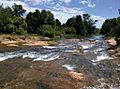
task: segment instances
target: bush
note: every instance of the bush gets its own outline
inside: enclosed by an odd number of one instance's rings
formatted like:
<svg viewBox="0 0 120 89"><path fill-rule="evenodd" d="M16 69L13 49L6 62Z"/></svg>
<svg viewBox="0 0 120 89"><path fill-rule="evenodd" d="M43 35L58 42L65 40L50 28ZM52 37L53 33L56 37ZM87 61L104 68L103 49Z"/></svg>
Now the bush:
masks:
<svg viewBox="0 0 120 89"><path fill-rule="evenodd" d="M52 37L51 38L55 36L55 33L51 25L44 25L39 28L38 29L38 34L48 37Z"/></svg>
<svg viewBox="0 0 120 89"><path fill-rule="evenodd" d="M6 27L5 33L14 33L14 32L16 28L13 24L8 24Z"/></svg>
<svg viewBox="0 0 120 89"><path fill-rule="evenodd" d="M27 23L26 23L24 18L20 17L16 17L14 20L14 24L16 27L16 29L14 29L15 33L20 35L21 34L26 34L27 32L26 28L27 30Z"/></svg>
<svg viewBox="0 0 120 89"><path fill-rule="evenodd" d="M20 27L18 28L20 29L16 29L15 32L16 34L21 35L27 34L27 32L24 28Z"/></svg>
<svg viewBox="0 0 120 89"><path fill-rule="evenodd" d="M65 32L65 34L71 34L69 35L76 34L76 30L72 27L68 27L63 29Z"/></svg>

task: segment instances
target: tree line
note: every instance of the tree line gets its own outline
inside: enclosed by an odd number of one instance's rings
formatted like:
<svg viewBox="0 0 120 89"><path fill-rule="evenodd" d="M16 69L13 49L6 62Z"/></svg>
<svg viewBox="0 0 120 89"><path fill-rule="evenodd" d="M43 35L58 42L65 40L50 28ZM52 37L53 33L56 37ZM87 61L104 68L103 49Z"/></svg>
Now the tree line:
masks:
<svg viewBox="0 0 120 89"><path fill-rule="evenodd" d="M82 36L88 36L93 35L96 29L95 24L98 21L91 19L91 16L88 14L83 14L83 16L79 15L69 18L66 23L62 24L58 19L55 19L54 14L49 11L45 10L42 10L40 11L36 9L34 12L29 12L24 18L26 10L24 9L22 5L19 5L15 4L11 7L3 7L3 5L0 5L0 33L4 33L21 34L36 34L51 37L60 36L58 37L71 36L77 36L75 35Z"/></svg>
<svg viewBox="0 0 120 89"><path fill-rule="evenodd" d="M101 31L100 29L100 33L106 36L107 37L114 37L116 40L118 46L120 43L120 17L116 17L118 18L106 19L102 26Z"/></svg>

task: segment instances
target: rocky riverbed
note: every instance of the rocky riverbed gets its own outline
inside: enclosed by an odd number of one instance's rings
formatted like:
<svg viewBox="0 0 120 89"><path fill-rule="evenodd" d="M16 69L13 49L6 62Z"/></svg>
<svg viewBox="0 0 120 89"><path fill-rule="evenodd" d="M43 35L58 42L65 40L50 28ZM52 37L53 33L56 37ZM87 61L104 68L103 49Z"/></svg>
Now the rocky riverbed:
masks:
<svg viewBox="0 0 120 89"><path fill-rule="evenodd" d="M96 36L87 38L79 39L66 39L56 40L57 45L47 45L17 46L18 47L12 46L7 46L3 44L1 44L0 48L0 85L1 89L119 89L120 87L120 61L119 57L120 51L119 47L115 48L108 47L108 45L103 36Z"/></svg>

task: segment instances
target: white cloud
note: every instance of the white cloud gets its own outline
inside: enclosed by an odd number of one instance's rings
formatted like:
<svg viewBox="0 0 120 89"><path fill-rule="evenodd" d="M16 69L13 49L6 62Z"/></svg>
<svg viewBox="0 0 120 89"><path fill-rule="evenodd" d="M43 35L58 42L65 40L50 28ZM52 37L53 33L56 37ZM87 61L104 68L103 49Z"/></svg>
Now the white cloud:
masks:
<svg viewBox="0 0 120 89"><path fill-rule="evenodd" d="M92 19L97 20L99 21L96 23L96 25L99 29L100 28L105 20L107 18L104 18L100 16L91 15Z"/></svg>
<svg viewBox="0 0 120 89"><path fill-rule="evenodd" d="M51 9L52 13L54 13L55 18L59 19L62 23L65 23L66 22L68 18L78 15L83 15L81 14L86 13L80 9L82 8L70 8L63 6L59 5L61 4L56 4L52 9L52 11Z"/></svg>
<svg viewBox="0 0 120 89"><path fill-rule="evenodd" d="M52 9L52 10L62 12L72 14L77 14L78 12L83 13L83 11L81 11L81 8L70 8L63 6L59 5L61 4L56 4Z"/></svg>
<svg viewBox="0 0 120 89"><path fill-rule="evenodd" d="M13 1L15 0L10 1L6 0L2 0L0 3L1 4L5 5L4 6L4 7L8 6L12 7L11 6L15 4L13 3L19 4L17 5L22 5L23 6L26 11L27 9L27 12L32 12L36 9L38 8L33 8L31 7L27 4L21 1Z"/></svg>
<svg viewBox="0 0 120 89"><path fill-rule="evenodd" d="M51 6L49 10L54 14L55 18L59 19L62 23L65 23L66 22L68 18L78 15L81 15L85 13L81 8L70 8L63 6L60 4L56 4L56 5L52 7ZM4 6L12 6L15 2L17 4L21 4L27 11L27 13L30 12L36 11L34 10L37 9L41 10L41 8L35 8L31 7L27 2L26 3L25 0L24 1L24 2L22 1L15 1L11 0L13 1L3 0L1 1L0 2L1 5L3 3ZM92 17L94 20L98 20L97 24L95 25L98 27L100 27L102 25L105 20L106 19L99 16L92 15ZM46 0L48 1L53 1L51 0ZM87 4L85 2L82 3ZM89 5L89 7L93 7L91 6ZM45 0L41 0L44 1L45 1ZM30 0L32 1L34 0ZM27 1L29 0L26 0Z"/></svg>
<svg viewBox="0 0 120 89"><path fill-rule="evenodd" d="M60 0L58 1L63 2L67 4L73 1L71 0Z"/></svg>
<svg viewBox="0 0 120 89"><path fill-rule="evenodd" d="M50 4L53 3L51 2L55 0L24 0L26 2L34 6L36 5L45 4Z"/></svg>
<svg viewBox="0 0 120 89"><path fill-rule="evenodd" d="M58 4L52 8L52 13L54 13L55 18L59 19L62 23L64 23L68 20L67 19L77 15L81 15L87 12L82 11L81 8L70 8L62 6ZM91 15L91 18L95 20L99 20L98 21L96 24L96 25L99 29L101 26L105 20L106 19L100 16Z"/></svg>
<svg viewBox="0 0 120 89"><path fill-rule="evenodd" d="M80 1L81 4L86 5L89 7L93 8L97 5L93 4L92 4L91 0L84 0Z"/></svg>
<svg viewBox="0 0 120 89"><path fill-rule="evenodd" d="M86 1L80 1L81 4L88 4L88 2Z"/></svg>
<svg viewBox="0 0 120 89"><path fill-rule="evenodd" d="M89 7L93 8L97 5L89 3L88 6Z"/></svg>

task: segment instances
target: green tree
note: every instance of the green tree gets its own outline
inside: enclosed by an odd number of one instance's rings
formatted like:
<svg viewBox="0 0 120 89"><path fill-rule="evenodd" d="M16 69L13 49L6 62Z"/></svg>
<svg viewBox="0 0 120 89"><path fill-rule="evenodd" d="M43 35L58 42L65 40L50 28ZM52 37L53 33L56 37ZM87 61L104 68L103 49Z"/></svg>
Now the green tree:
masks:
<svg viewBox="0 0 120 89"><path fill-rule="evenodd" d="M61 27L62 26L60 21L57 19L55 20L56 26Z"/></svg>
<svg viewBox="0 0 120 89"><path fill-rule="evenodd" d="M101 31L100 30L101 34L102 34L109 37L115 37L116 41L117 41L117 45L119 45L120 43L120 17L116 18L110 19L105 20L105 21L102 26Z"/></svg>
<svg viewBox="0 0 120 89"><path fill-rule="evenodd" d="M105 21L102 26L101 31L102 34L106 36L112 37L115 36L117 23L116 22L116 18L112 18L114 19L109 19L105 20Z"/></svg>
<svg viewBox="0 0 120 89"><path fill-rule="evenodd" d="M75 27L76 21L75 17L71 17L73 18L69 18L65 24L64 26L67 27Z"/></svg>
<svg viewBox="0 0 120 89"><path fill-rule="evenodd" d="M91 36L94 32L96 28L95 25L95 23L98 21L96 20L91 19L91 15L87 14L83 14L83 26L84 32L86 36Z"/></svg>
<svg viewBox="0 0 120 89"><path fill-rule="evenodd" d="M26 11L23 7L22 5L18 5L14 3L14 5L12 7L13 11L13 15L21 17L19 16L23 16L23 15Z"/></svg>
<svg viewBox="0 0 120 89"><path fill-rule="evenodd" d="M50 11L42 10L41 12L41 16L40 21L41 19L41 25L47 24L45 25L50 25L54 26L55 22L54 16Z"/></svg>
<svg viewBox="0 0 120 89"><path fill-rule="evenodd" d="M41 14L39 10L35 10L35 12L31 13L33 12L29 12L26 17L26 21L28 25L27 32L28 30L28 33L36 34L37 33L37 29L41 26L41 19L40 21L41 16L40 18Z"/></svg>
<svg viewBox="0 0 120 89"><path fill-rule="evenodd" d="M117 42L117 45L120 45L120 18L119 16L116 20L117 25L116 25L115 38Z"/></svg>
<svg viewBox="0 0 120 89"><path fill-rule="evenodd" d="M12 14L10 13L12 13L12 9L9 7L4 8L1 4L0 9L0 31L1 33L5 33L6 31L5 32L6 28L6 24L7 25L9 21L8 22L9 18L12 18Z"/></svg>
<svg viewBox="0 0 120 89"><path fill-rule="evenodd" d="M77 15L75 19L76 21L74 22L76 22L74 27L76 30L76 35L80 35L84 36L83 25L82 21L82 17L79 15Z"/></svg>
<svg viewBox="0 0 120 89"><path fill-rule="evenodd" d="M19 34L26 34L27 32L26 28L27 30L27 23L26 23L24 18L20 17L16 17L15 16L13 25L15 26L14 33Z"/></svg>
<svg viewBox="0 0 120 89"><path fill-rule="evenodd" d="M50 26L54 27L55 23L54 15L49 11L43 10L41 12L38 10L36 10L36 11L32 13L33 12L28 13L28 15L26 17L26 21L28 25L28 32L31 33L37 34L38 31L37 31L39 28L40 27L43 25L52 25Z"/></svg>
<svg viewBox="0 0 120 89"><path fill-rule="evenodd" d="M55 36L55 33L53 27L50 25L43 25L39 28L38 29L38 34L48 37L52 37L51 38Z"/></svg>
<svg viewBox="0 0 120 89"><path fill-rule="evenodd" d="M71 35L76 34L76 30L72 27L66 27L65 29L64 27L65 34L67 34Z"/></svg>

